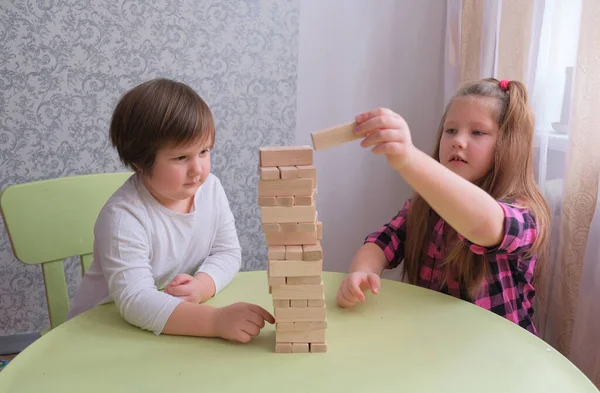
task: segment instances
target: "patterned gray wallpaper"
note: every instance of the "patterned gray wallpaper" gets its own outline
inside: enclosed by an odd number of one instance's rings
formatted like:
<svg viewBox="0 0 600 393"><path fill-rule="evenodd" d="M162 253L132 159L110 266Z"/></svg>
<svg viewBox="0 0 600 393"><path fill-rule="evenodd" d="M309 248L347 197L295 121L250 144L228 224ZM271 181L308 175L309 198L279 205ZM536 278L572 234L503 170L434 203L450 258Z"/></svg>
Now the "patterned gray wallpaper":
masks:
<svg viewBox="0 0 600 393"><path fill-rule="evenodd" d="M119 171L123 169L107 138L110 115L120 95L126 90L147 79L163 76L186 82L198 91L213 109L217 126L217 139L212 161L213 171L224 184L236 219L243 250L244 270L264 268L266 253L260 229L260 217L256 201L257 149L263 144L293 144L295 127L299 3L295 0L111 0L33 1L5 0L0 3L0 189L15 183L79 174ZM14 259L2 220L0 220L0 336L36 332L48 326L42 279L39 266L26 266ZM66 261L71 296L77 284L81 271L72 261Z"/></svg>

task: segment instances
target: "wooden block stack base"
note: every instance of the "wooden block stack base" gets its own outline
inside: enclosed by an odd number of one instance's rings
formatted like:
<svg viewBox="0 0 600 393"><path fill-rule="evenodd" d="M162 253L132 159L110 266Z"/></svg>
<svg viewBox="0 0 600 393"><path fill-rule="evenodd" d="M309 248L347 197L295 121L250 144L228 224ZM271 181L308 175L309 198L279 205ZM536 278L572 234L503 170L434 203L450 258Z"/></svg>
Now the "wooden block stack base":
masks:
<svg viewBox="0 0 600 393"><path fill-rule="evenodd" d="M259 163L260 179L258 185L258 203L261 209L262 228L268 248L267 272L269 291L273 300L274 315L276 320L275 353L322 353L327 351L326 334L327 326L326 309L322 279L323 263L323 251L321 246L322 224L318 219L315 202L316 194L316 170L313 164L313 149L308 146L290 146L286 147L263 147L259 149Z"/></svg>

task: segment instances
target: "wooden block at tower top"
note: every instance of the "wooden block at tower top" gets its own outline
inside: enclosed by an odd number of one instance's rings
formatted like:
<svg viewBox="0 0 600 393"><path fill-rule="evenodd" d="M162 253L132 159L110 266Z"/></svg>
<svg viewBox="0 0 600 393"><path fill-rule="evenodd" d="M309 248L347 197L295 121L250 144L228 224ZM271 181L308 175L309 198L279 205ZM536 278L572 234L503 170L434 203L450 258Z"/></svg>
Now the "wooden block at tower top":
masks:
<svg viewBox="0 0 600 393"><path fill-rule="evenodd" d="M259 147L259 161L261 167L290 166L303 165L313 165L313 150L310 146L306 146L280 146L282 147L273 146Z"/></svg>
<svg viewBox="0 0 600 393"><path fill-rule="evenodd" d="M356 126L356 122L352 121L352 122L347 123L311 133L311 136L314 150L322 150L361 138L362 137L357 135L353 132Z"/></svg>

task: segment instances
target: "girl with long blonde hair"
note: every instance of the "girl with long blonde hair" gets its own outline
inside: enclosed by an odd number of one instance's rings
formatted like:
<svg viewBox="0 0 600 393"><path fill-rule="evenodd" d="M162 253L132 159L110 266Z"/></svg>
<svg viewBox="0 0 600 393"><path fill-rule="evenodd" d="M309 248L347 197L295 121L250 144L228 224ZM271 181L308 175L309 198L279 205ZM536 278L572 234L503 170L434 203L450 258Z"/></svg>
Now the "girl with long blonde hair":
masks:
<svg viewBox="0 0 600 393"><path fill-rule="evenodd" d="M533 156L534 121L525 86L519 82L488 78L464 85L449 102L440 122L435 149L430 157L412 145L409 127L401 116L387 109L380 108L356 116L356 134L364 137L360 145L373 148L372 153L385 155L390 166L396 170L416 192L391 221L366 237L365 242L353 259L348 276L342 281L337 294L337 304L342 307L350 307L365 300L365 289L377 294L380 288L380 276L384 269L396 268L403 262L403 273L408 282L466 300L491 311L537 335L533 322L534 272L538 260L543 263L547 248L550 219L549 208L534 179Z"/></svg>

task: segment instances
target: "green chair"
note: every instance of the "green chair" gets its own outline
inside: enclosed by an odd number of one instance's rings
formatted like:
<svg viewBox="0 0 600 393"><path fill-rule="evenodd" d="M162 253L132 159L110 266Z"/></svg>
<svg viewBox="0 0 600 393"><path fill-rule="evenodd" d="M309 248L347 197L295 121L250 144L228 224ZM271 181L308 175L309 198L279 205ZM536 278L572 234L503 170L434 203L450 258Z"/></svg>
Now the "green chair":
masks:
<svg viewBox="0 0 600 393"><path fill-rule="evenodd" d="M41 264L43 275L51 329L63 323L68 312L69 304L63 261L67 257L80 256L83 275L92 263L93 241L93 228L98 215L108 198L131 176L130 172L115 173L83 175L39 181L9 186L0 195L0 211L3 217L13 252L18 260L26 264Z"/></svg>

